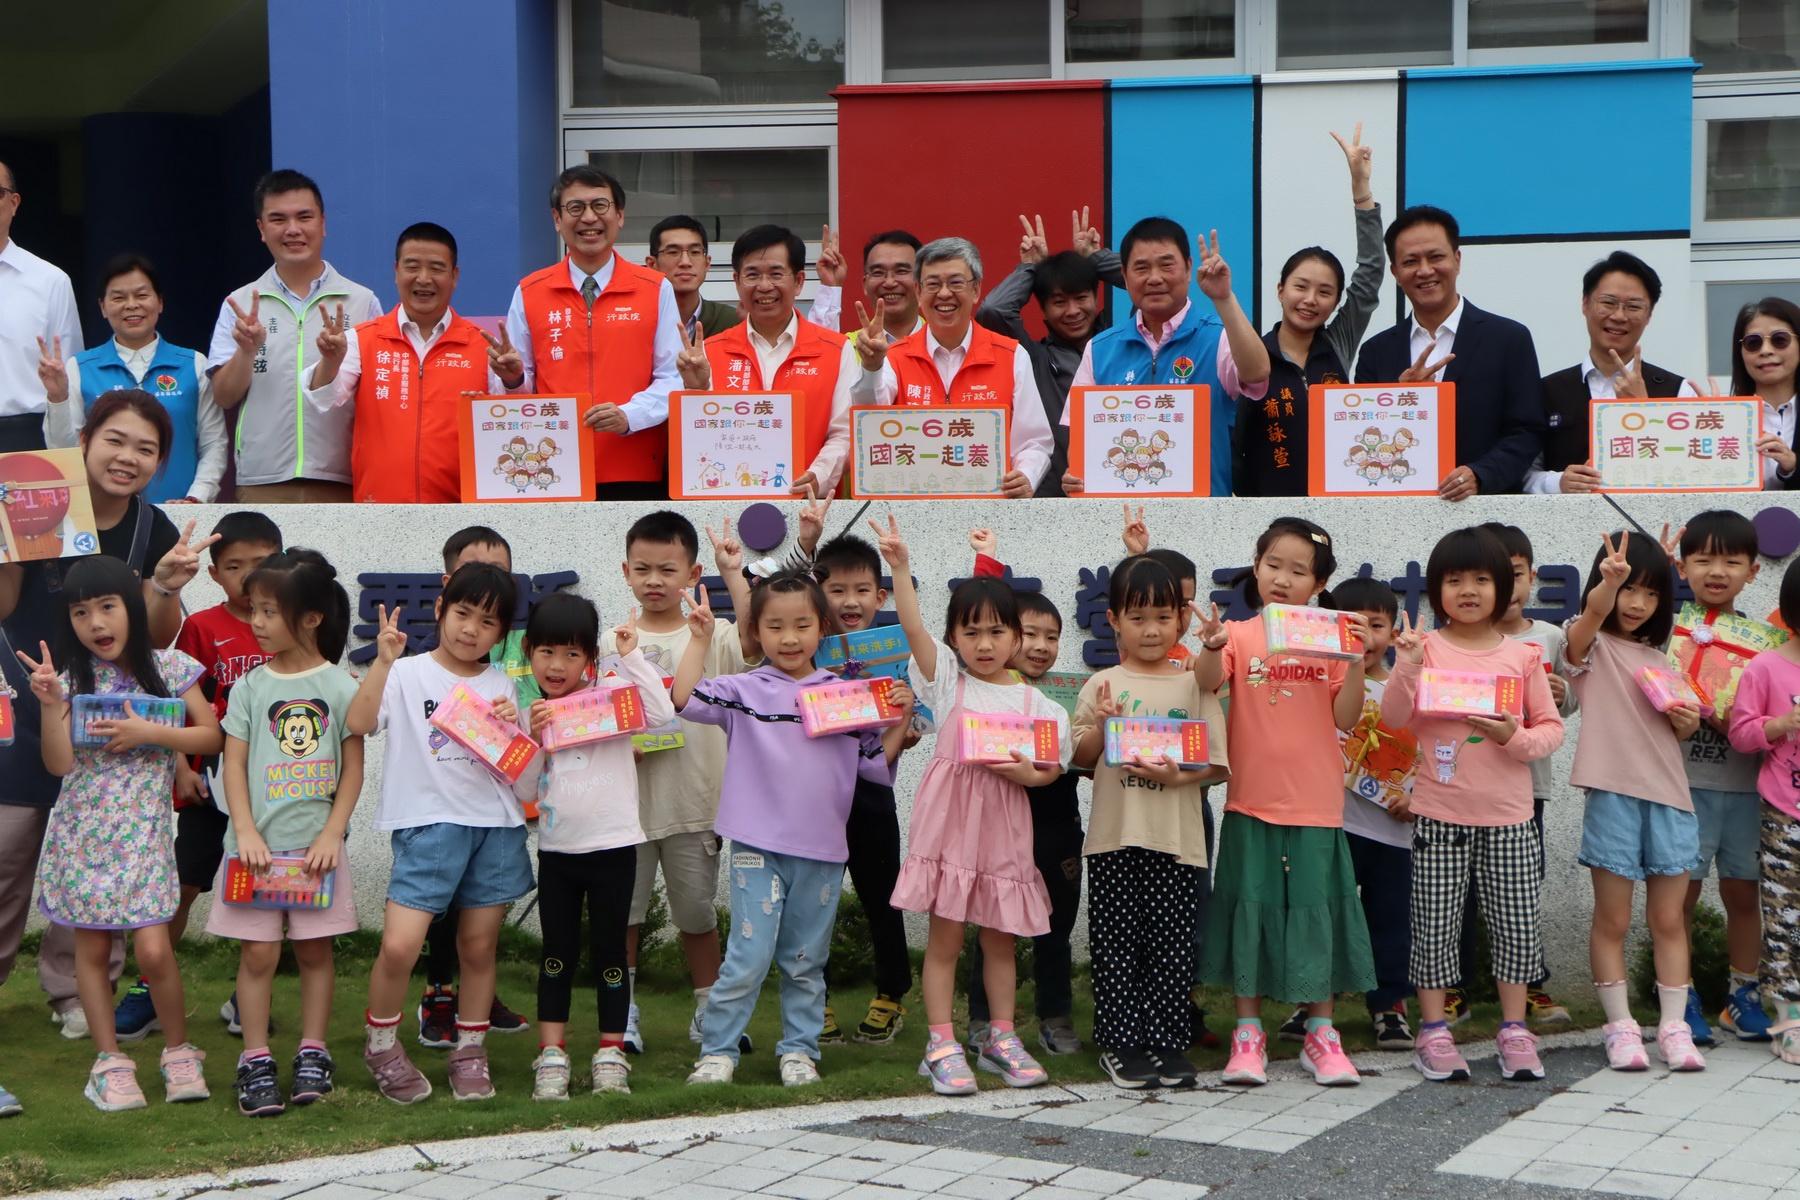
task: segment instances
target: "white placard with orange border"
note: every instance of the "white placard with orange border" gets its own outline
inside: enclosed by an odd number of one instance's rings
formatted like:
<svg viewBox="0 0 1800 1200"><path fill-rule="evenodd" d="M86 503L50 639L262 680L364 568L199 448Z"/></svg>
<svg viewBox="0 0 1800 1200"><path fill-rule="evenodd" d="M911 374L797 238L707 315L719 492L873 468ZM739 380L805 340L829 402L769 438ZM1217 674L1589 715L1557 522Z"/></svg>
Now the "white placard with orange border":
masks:
<svg viewBox="0 0 1800 1200"><path fill-rule="evenodd" d="M672 394L669 424L670 497L681 499L711 499L791 497L794 476L807 468L803 461L804 397L794 392L678 391Z"/></svg>
<svg viewBox="0 0 1800 1200"><path fill-rule="evenodd" d="M1456 468L1454 386L1450 383L1416 382L1310 386L1309 393L1309 494L1315 496L1436 496L1439 482Z"/></svg>
<svg viewBox="0 0 1800 1200"><path fill-rule="evenodd" d="M567 502L591 500L594 494L593 439L580 416L592 404L585 395L503 395L471 396L457 416L461 461L461 496L463 502Z"/></svg>
<svg viewBox="0 0 1800 1200"><path fill-rule="evenodd" d="M1078 387L1070 390L1070 467L1083 481L1085 496L1189 497L1210 495L1210 388L1203 385L1169 385L1150 387Z"/></svg>
<svg viewBox="0 0 1800 1200"><path fill-rule="evenodd" d="M851 414L852 448L850 471L851 495L858 498L897 499L944 498L993 498L1002 494L1002 483L1009 468L1009 407L955 406L853 406Z"/></svg>

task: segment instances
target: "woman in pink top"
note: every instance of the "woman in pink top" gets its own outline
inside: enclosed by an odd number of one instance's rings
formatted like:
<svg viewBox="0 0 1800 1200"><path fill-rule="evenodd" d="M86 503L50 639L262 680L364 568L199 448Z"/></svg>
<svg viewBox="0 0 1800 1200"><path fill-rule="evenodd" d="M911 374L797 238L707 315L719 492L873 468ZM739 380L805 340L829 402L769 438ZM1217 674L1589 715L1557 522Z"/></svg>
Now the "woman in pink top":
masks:
<svg viewBox="0 0 1800 1200"><path fill-rule="evenodd" d="M1763 915L1762 983L1764 995L1773 995L1783 1004L1779 1020L1772 1027L1771 1050L1786 1063L1800 1063L1800 907L1793 898L1800 893L1800 641L1791 639L1781 646L1757 655L1742 672L1732 712L1730 740L1739 751L1763 753L1757 787L1765 803L1761 820L1761 888ZM1788 629L1800 629L1800 562L1788 565L1779 592L1779 615Z"/></svg>
<svg viewBox="0 0 1800 1200"><path fill-rule="evenodd" d="M1427 563L1427 593L1438 628L1426 636L1404 614L1396 643L1396 665L1382 699L1381 719L1392 727L1410 726L1422 750L1411 805L1415 815L1411 970L1422 1018L1413 1064L1427 1080L1468 1079L1469 1072L1444 1019L1445 990L1460 980L1459 943L1467 893L1472 879L1489 936L1504 1020L1497 1036L1500 1070L1506 1079L1543 1079L1536 1039L1525 1024L1529 983L1545 975L1539 920L1541 840L1535 822L1529 762L1551 754L1562 742L1563 727L1535 646L1505 637L1495 626L1512 601L1513 573L1506 547L1491 531L1467 527L1444 536L1434 548ZM1438 716L1414 710L1423 668L1523 679L1523 723L1509 711L1497 716Z"/></svg>
<svg viewBox="0 0 1800 1200"><path fill-rule="evenodd" d="M1198 973L1203 982L1232 987L1238 1019L1223 1083L1259 1085L1266 1082L1267 1042L1260 1018L1262 996L1304 1004L1309 1013L1300 1063L1322 1086L1353 1085L1361 1081L1332 1024L1333 998L1337 993L1369 990L1376 982L1372 952L1342 821L1343 766L1336 731L1350 729L1362 714L1363 664L1268 651L1261 614L1225 625L1215 604L1199 621L1202 652L1192 657L1198 684L1208 692L1228 681L1232 693L1227 728L1235 766L1217 847L1212 894ZM1280 518L1260 536L1245 591L1253 610L1267 602L1303 606L1314 600L1333 606L1325 586L1336 566L1331 537L1318 525L1295 518ZM1365 643L1370 637L1360 615L1352 614Z"/></svg>
<svg viewBox="0 0 1800 1200"><path fill-rule="evenodd" d="M1680 741L1693 736L1701 721L1697 705L1679 705L1660 713L1638 681L1645 668L1669 669L1664 651L1674 618L1673 580L1668 556L1649 539L1622 532L1605 540L1588 578L1581 613L1568 624L1564 666L1585 712L1570 780L1587 795L1579 862L1591 870L1594 900L1589 960L1607 1022L1602 1031L1609 1064L1614 1070L1639 1071L1649 1066L1638 1021L1631 1013L1625 976L1625 940L1630 928L1635 881L1645 881L1647 918L1652 938L1660 1013L1657 1031L1658 1050L1671 1071L1696 1071L1705 1068L1684 1015L1690 971L1684 904L1689 870L1699 853L1698 823L1687 786Z"/></svg>

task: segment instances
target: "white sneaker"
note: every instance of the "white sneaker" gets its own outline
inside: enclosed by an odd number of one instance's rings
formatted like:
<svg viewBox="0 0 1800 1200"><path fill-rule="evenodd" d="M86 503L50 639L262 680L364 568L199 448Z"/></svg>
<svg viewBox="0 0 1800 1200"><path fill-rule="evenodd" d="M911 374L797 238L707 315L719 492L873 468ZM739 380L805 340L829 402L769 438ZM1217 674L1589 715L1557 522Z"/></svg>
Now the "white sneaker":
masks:
<svg viewBox="0 0 1800 1200"><path fill-rule="evenodd" d="M780 1077L784 1086L789 1087L806 1086L820 1082L820 1075L816 1065L810 1056L796 1051L781 1055L779 1062Z"/></svg>
<svg viewBox="0 0 1800 1200"><path fill-rule="evenodd" d="M61 1036L70 1040L80 1040L90 1036L90 1027L84 1009L78 1005L64 1012L52 1014L52 1020L61 1027Z"/></svg>
<svg viewBox="0 0 1800 1200"><path fill-rule="evenodd" d="M644 1043L639 1027L639 1006L633 1003L629 1005L627 1025L624 1035L624 1045L627 1053L640 1054L644 1053Z"/></svg>
<svg viewBox="0 0 1800 1200"><path fill-rule="evenodd" d="M547 1046L542 1048L533 1063L534 1083L532 1097L534 1101L562 1102L569 1099L570 1063L566 1051L559 1047Z"/></svg>
<svg viewBox="0 0 1800 1200"><path fill-rule="evenodd" d="M631 1067L626 1055L619 1049L612 1047L604 1047L597 1050L590 1061L593 1094L613 1093L630 1094L629 1075Z"/></svg>
<svg viewBox="0 0 1800 1200"><path fill-rule="evenodd" d="M726 1054L705 1055L698 1061L694 1070L687 1078L688 1085L732 1083L736 1064Z"/></svg>
<svg viewBox="0 0 1800 1200"><path fill-rule="evenodd" d="M691 1043L698 1045L703 1043L702 1029L705 1005L697 1005L691 1018L688 1034Z"/></svg>

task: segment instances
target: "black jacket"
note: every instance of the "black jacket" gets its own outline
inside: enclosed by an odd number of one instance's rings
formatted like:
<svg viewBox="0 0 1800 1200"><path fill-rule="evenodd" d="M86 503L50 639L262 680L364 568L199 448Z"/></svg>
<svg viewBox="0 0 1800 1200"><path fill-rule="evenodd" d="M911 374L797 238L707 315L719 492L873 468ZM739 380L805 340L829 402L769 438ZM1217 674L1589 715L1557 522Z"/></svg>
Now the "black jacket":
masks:
<svg viewBox="0 0 1800 1200"><path fill-rule="evenodd" d="M1586 364L1582 362L1543 378L1547 425L1543 447L1544 469L1558 473L1571 465L1587 463L1591 459L1590 416L1592 399L1584 376ZM1683 382L1682 377L1648 363L1642 363L1641 370L1648 395L1653 398L1671 398L1677 396Z"/></svg>
<svg viewBox="0 0 1800 1200"><path fill-rule="evenodd" d="M1527 471L1540 452L1546 428L1543 388L1536 352L1529 330L1516 321L1481 310L1466 301L1454 344L1455 359L1445 368L1444 381L1455 384L1456 462L1474 470L1482 494L1519 493ZM1369 339L1362 347L1355 369L1356 383L1393 383L1414 362L1409 343L1413 322L1410 316Z"/></svg>

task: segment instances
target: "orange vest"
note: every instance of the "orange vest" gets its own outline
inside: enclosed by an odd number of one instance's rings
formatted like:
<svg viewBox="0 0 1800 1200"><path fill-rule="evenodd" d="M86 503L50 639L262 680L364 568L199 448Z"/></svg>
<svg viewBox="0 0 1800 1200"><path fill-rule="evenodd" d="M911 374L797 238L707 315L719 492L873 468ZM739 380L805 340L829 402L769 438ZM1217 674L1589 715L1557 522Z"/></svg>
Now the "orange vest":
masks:
<svg viewBox="0 0 1800 1200"><path fill-rule="evenodd" d="M926 326L891 347L887 359L895 374L898 385L895 402L896 406L955 405L1001 406L1010 409L1014 394L1014 360L1018 342L972 323L972 337L966 357L946 392L932 357L932 332Z"/></svg>
<svg viewBox="0 0 1800 1200"><path fill-rule="evenodd" d="M715 389L731 391L792 391L803 396L803 454L795 469L804 471L823 446L830 424L833 398L838 382L845 336L801 318L796 323L794 346L771 382L762 379L759 359L750 342L749 324L747 320L709 337L705 344Z"/></svg>
<svg viewBox="0 0 1800 1200"><path fill-rule="evenodd" d="M353 496L357 502L400 503L455 503L461 500L457 413L466 403L463 392L488 392L488 353L478 326L454 313L448 327L421 362L410 340L401 332L402 307L394 310L354 328L362 367L355 398L351 461Z"/></svg>
<svg viewBox="0 0 1800 1200"><path fill-rule="evenodd" d="M520 286L535 365L535 392L553 394L588 394L594 402L622 405L651 384L662 274L627 262L615 253L611 277L590 312L571 278L567 259L525 277ZM596 482L660 482L665 476L668 437L665 425L626 434L593 431Z"/></svg>

